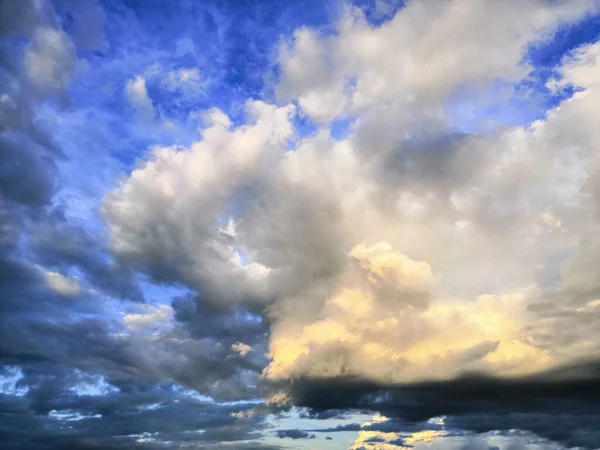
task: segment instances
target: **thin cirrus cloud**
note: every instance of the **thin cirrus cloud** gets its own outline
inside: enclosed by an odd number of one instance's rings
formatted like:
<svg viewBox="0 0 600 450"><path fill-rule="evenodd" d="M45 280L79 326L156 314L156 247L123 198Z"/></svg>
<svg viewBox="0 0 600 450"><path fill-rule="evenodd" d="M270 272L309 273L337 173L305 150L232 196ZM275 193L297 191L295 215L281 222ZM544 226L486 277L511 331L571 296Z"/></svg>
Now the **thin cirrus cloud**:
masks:
<svg viewBox="0 0 600 450"><path fill-rule="evenodd" d="M594 1L471 2L466 0L309 3L305 5L128 2L87 0L80 2L7 2L2 5L0 63L0 226L0 311L0 441L5 448L390 448L597 448L600 306L599 260L600 138L596 121L600 114L600 5Z"/></svg>

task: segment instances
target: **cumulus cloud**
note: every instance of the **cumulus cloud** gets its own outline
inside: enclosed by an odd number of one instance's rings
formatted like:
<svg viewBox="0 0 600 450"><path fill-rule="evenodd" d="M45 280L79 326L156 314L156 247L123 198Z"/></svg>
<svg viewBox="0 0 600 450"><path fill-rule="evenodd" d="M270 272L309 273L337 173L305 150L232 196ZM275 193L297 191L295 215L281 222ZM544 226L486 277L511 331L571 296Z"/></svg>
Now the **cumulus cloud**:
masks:
<svg viewBox="0 0 600 450"><path fill-rule="evenodd" d="M268 292L265 280L269 275L269 269L258 260L243 262L240 251L252 254L251 248L244 249L236 244L241 225L230 219L235 212L236 197L254 189L262 189L259 173L266 174L271 164L281 156L279 152L292 130L288 117L292 111L291 107L277 108L262 102L249 103L249 112L255 122L235 130L230 130L223 114L213 114L213 126L203 131L204 139L196 144L188 151L176 148L155 149L154 157L133 173L132 177L105 199L104 212L113 233L113 245L116 252L146 269L158 279L169 281L183 280L191 287L201 291L208 301L215 303L265 303ZM174 213L164 214L169 208L174 208ZM193 202L196 207L190 208L188 202ZM154 186L151 193L147 191L150 185ZM142 226L148 231L140 234Z"/></svg>
<svg viewBox="0 0 600 450"><path fill-rule="evenodd" d="M10 366L1 411L0 430L14 449L21 443L32 447L173 448L194 442L212 449L229 445L241 448L260 437L268 416L296 406L309 408L307 420L331 419L351 409L384 414L392 419L320 430L289 427L269 434L277 438L319 441L319 432L360 432L352 448L409 447L504 448L502 443L476 433L523 428L532 433L504 444L506 448L527 448L534 434L573 446L597 448L598 437L600 286L597 275L600 251L600 136L595 118L600 117L600 42L586 44L566 54L545 84L552 106L533 123L479 128L458 123L454 112L469 103L479 115L481 98L494 98L500 110L524 92L537 74L527 52L599 7L592 1L473 2L448 0L441 2L407 1L392 18L390 5L377 1L376 14L390 19L374 26L361 10L347 5L331 31L301 28L277 48L274 92L245 99L241 109L201 104L179 117L161 102L198 100L213 72L196 65L197 50L182 37L175 52L182 58L140 73L127 69L115 86L124 86L124 100L147 126L159 115L171 123L176 145L165 144L163 135L125 144L137 148L161 140L134 163L126 151L120 157L135 167L115 183L99 205L108 233L96 232L102 224L70 221L56 193L62 152L52 137L66 122L49 120L47 100L69 96L79 53L88 48L91 65L108 46L102 32L103 14L95 1L71 10L69 20L58 21L46 2L9 2L15 8L0 7L0 35L11 43L0 48L0 309L0 364ZM184 116L203 126L198 134L180 136L177 121ZM335 120L351 122L344 137L332 137ZM302 121L315 125L314 134L302 131ZM436 416L446 416L443 423L422 424ZM207 28L215 17L205 12Z"/></svg>
<svg viewBox="0 0 600 450"><path fill-rule="evenodd" d="M271 325L271 362L265 377L358 375L391 382L452 378L468 370L501 375L524 375L591 355L592 341L578 348L570 346L551 318L542 322L530 306L553 297L566 286L552 287L539 281L544 272L561 269L551 257L557 253L577 252L578 244L598 225L587 214L593 206L582 192L595 180L589 170L598 136L593 122L597 91L587 80L582 90L530 126L500 129L487 136L444 137L452 129L434 131L438 136L418 135L397 140L393 164L370 160L364 145L386 146L385 138L366 139L374 125L366 121L350 138L337 143L323 133L304 139L294 152L285 152L285 140L291 138L290 107L278 108L259 102L249 104L250 123L232 131L222 112L213 111L202 140L188 149L160 148L105 200L104 212L112 231L114 250L162 280L182 280L216 304L236 304L264 310ZM565 62L565 70L580 61L586 67L597 45L593 44ZM568 283L567 268L579 261L577 256L564 266L563 284Z"/></svg>
<svg viewBox="0 0 600 450"><path fill-rule="evenodd" d="M201 140L188 147L157 148L104 200L103 212L111 231L113 251L160 281L179 282L198 292L197 305L210 304L212 310L241 308L261 316L269 327L269 363L263 373L264 381L284 388L272 396L309 406L324 405L301 389L318 381L363 380L366 396L384 386L450 383L472 372L514 381L596 358L600 347L591 330L598 325L594 315L583 316L600 294L594 275L598 223L597 194L599 133L593 119L598 116L598 42L584 46L566 57L547 86L557 90L572 85L576 91L538 120L526 126L503 126L481 133L459 131L452 122L449 104L493 90L498 82L513 85L526 78L531 69L525 57L528 46L548 38L559 25L580 19L591 5L587 2L529 2L523 9L504 4L472 5L461 0L436 4L432 11L413 1L380 27L369 25L360 12L349 7L338 24L337 33L326 36L304 28L280 48L281 78L275 92L281 107L254 100L247 103L248 123L236 128L222 110L208 112ZM326 123L340 115L358 115L349 137L336 141L329 136ZM312 136L295 136L292 114L306 114L322 125ZM378 408L384 400L349 397L347 406ZM453 412L454 404L449 400L441 412ZM299 142L293 151L287 150L290 138ZM286 102L297 101L297 110Z"/></svg>
<svg viewBox="0 0 600 450"><path fill-rule="evenodd" d="M354 280L363 278L363 284L345 284L326 300L315 322L298 326L296 320L290 317L283 318L273 328L271 338L272 363L266 370L266 376L277 379L298 376L324 377L359 374L375 380L390 382L412 382L430 379L451 379L466 371L479 371L517 375L540 370L550 364L550 354L529 344L522 330L526 292L503 296L483 295L475 301L464 301L435 297L429 288L434 279L427 263L413 261L403 255L393 251L388 245L380 243L370 248L358 247L351 252L362 270L354 275Z"/></svg>
<svg viewBox="0 0 600 450"><path fill-rule="evenodd" d="M529 68L523 58L528 43L545 37L559 24L576 20L584 14L591 3L584 1L548 3L542 0L536 0L525 5L507 1L501 4L473 4L467 1L450 1L434 3L411 1L390 20L379 27L369 25L360 9L350 7L338 24L338 32L332 36L322 36L316 31L304 28L296 32L292 43L282 45L279 56L282 70L281 80L276 89L277 98L284 102L296 99L307 114L317 119L327 121L342 113L350 114L365 111L374 106L384 103L400 102L407 107L414 103L425 109L438 107L462 86L475 86L499 79L515 81L527 75Z"/></svg>

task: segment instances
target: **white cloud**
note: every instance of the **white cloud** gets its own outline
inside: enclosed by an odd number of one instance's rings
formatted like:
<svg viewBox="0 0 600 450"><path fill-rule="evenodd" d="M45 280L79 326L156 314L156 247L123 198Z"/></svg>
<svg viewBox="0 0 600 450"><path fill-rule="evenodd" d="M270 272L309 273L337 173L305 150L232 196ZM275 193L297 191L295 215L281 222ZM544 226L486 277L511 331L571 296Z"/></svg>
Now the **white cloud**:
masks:
<svg viewBox="0 0 600 450"><path fill-rule="evenodd" d="M243 357L251 351L252 351L252 347L246 344L239 342L232 344L232 350L236 351L239 355Z"/></svg>
<svg viewBox="0 0 600 450"><path fill-rule="evenodd" d="M164 88L171 91L180 91L184 96L192 98L200 96L204 94L209 84L209 81L202 78L198 69L196 68L180 68L169 72L162 78L161 83Z"/></svg>
<svg viewBox="0 0 600 450"><path fill-rule="evenodd" d="M124 325L129 331L137 333L150 332L156 333L169 331L173 326L174 317L173 309L168 305L140 305L140 313L131 313L124 315L123 320Z"/></svg>
<svg viewBox="0 0 600 450"><path fill-rule="evenodd" d="M323 36L314 30L300 29L295 33L293 42L281 47L279 58L282 72L281 80L276 89L277 98L284 103L295 98L307 114L324 121L330 120L344 110L348 113L360 113L382 103L400 102L408 108L417 103L420 108L435 108L444 103L462 85L476 86L497 80L518 81L528 74L529 68L523 58L529 43L544 38L560 23L578 20L590 7L590 2L583 0L550 3L540 0L523 3L514 1L474 3L462 0L449 0L436 2L410 1L388 22L377 28L370 26L358 8L348 7L338 26L338 34Z"/></svg>
<svg viewBox="0 0 600 450"><path fill-rule="evenodd" d="M249 123L233 130L229 118L219 110L208 111L202 140L186 148L157 148L104 201L103 212L111 231L113 250L161 281L181 281L213 303L263 308L271 323L270 348L273 361L265 373L267 377L360 375L378 380L395 381L454 377L469 369L507 376L534 372L598 353L600 345L592 330L599 322L589 317L577 327L578 308L585 308L600 295L595 269L599 263L600 177L600 135L595 119L600 116L600 91L588 68L598 68L597 43L581 49L559 69L564 81L582 88L540 120L523 127L506 127L481 135L460 133L449 119L443 105L472 85L474 97L491 82L520 80L529 70L522 60L528 44L545 37L560 21L580 18L589 2L529 2L520 8L505 2L474 4L458 0L436 3L433 10L413 1L388 23L374 29L351 10L340 24L340 34L325 38L308 29L297 32L295 44L281 49L282 78L277 95L281 101L295 100L319 120L326 121L341 111L336 99L343 98L343 109L359 115L350 137L335 143L324 128L300 141L295 151L285 151L293 132L290 116L296 109L248 101Z"/></svg>
<svg viewBox="0 0 600 450"><path fill-rule="evenodd" d="M155 112L153 104L148 94L146 86L146 82L144 78L140 76L138 76L128 82L125 88L125 93L130 106L136 110L138 117L144 120L153 120L155 116Z"/></svg>
<svg viewBox="0 0 600 450"><path fill-rule="evenodd" d="M445 429L444 424L444 418L437 418L437 425L442 425L441 429L434 427L417 431L404 431L401 423L397 425L398 430L386 432L369 430L369 426L378 422L388 422L389 418L382 416L374 416L372 420L362 424L363 429L359 430L357 438L351 443L350 450L404 450L408 448L413 448L419 450L488 450L493 447L502 450L526 450L553 449L558 450L564 448L561 444L555 443L541 438L533 433L519 430L497 431L482 433ZM430 420L429 424L436 424ZM393 426L388 428L393 430Z"/></svg>
<svg viewBox="0 0 600 450"><path fill-rule="evenodd" d="M200 77L199 72L197 68L190 68L188 69L181 69L169 72L167 75L167 81L175 86L179 86L188 82L195 82L200 81Z"/></svg>
<svg viewBox="0 0 600 450"><path fill-rule="evenodd" d="M45 273L47 285L54 291L66 297L73 297L78 295L81 291L81 287L75 278L68 278L57 272L47 272Z"/></svg>
<svg viewBox="0 0 600 450"><path fill-rule="evenodd" d="M201 287L215 295L215 301L236 302L243 298L258 300L264 287L258 275L264 271L263 264L258 261L254 264L242 265L236 249L245 247L236 245L236 238L223 230L233 199L257 182L281 156L280 149L292 132L288 117L292 111L292 107L278 108L259 102L248 103L249 114L254 117L254 124L228 131L229 119L222 113L212 112L213 126L203 131L204 139L185 152L175 148L155 149L153 159L132 173L132 177L105 199L104 213L111 223L114 249L138 261L147 261L151 270L165 277L176 275L195 287ZM163 241L165 252L155 250L155 239ZM139 227L148 227L146 233L139 233ZM148 195L148 188L152 185L152 194ZM156 220L165 222L157 226ZM246 254L253 255L249 248Z"/></svg>
<svg viewBox="0 0 600 450"><path fill-rule="evenodd" d="M570 55L564 58L561 66L558 71L560 77L551 79L548 83L548 87L555 89L571 85L575 87L587 89L596 86L600 83L600 75L598 68L600 65L600 44L596 43L591 45L583 46L577 49Z"/></svg>

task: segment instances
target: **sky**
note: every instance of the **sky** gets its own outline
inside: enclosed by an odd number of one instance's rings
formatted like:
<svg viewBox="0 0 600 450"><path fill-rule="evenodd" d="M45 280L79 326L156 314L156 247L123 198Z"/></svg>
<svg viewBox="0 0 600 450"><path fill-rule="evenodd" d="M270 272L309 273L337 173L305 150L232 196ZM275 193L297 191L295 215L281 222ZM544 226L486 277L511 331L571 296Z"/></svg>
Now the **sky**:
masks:
<svg viewBox="0 0 600 450"><path fill-rule="evenodd" d="M4 0L0 2L0 447L7 450L218 449L448 449L455 450L600 449L600 2L596 0L396 0L324 1L226 0Z"/></svg>

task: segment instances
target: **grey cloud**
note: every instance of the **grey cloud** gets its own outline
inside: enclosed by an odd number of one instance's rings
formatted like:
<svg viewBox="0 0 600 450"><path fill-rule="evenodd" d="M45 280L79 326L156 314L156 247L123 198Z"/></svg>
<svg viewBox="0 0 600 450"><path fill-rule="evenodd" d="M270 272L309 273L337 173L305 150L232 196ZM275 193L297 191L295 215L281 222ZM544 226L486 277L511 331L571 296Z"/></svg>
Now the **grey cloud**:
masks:
<svg viewBox="0 0 600 450"><path fill-rule="evenodd" d="M537 434L542 437L572 446L594 449L599 445L595 424L599 418L595 407L600 379L598 362L576 365L537 375L518 379L503 379L473 375L446 382L413 384L393 387L354 379L307 380L297 381L290 385L290 391L295 403L320 410L335 408L343 410L348 408L379 412L388 417L402 419L409 424L421 422L433 417L447 416L446 426L482 432L498 430L525 429ZM392 421L373 424L368 428L386 432L405 427ZM359 424L338 427L338 431L359 429Z"/></svg>
<svg viewBox="0 0 600 450"><path fill-rule="evenodd" d="M313 434L311 434L306 431L298 429L290 429L288 430L276 430L277 437L281 438L300 439L314 439L316 436Z"/></svg>
<svg viewBox="0 0 600 450"><path fill-rule="evenodd" d="M67 34L52 21L52 7L45 3L10 1L1 3L0 86L0 312L0 367L20 368L23 376L17 383L18 388L26 391L23 395L0 393L0 446L11 450L20 448L61 449L164 448L164 442L170 442L173 448L190 441L202 442L208 448L219 448L222 441L245 440L259 436L261 417L238 420L232 414L255 406L254 402L249 404L221 405L192 397L194 388L214 397L229 400L251 399L258 395L255 387L262 364L252 358L237 358L228 347L219 346L218 335L190 337L183 319L160 337L125 332L120 318L107 315L106 307L107 295L125 301L143 302L143 294L132 269L106 251L102 238L67 217L59 205L55 204L56 159L64 157L43 121L36 118L36 110L42 102L66 98L66 89L77 63L74 46ZM74 270L81 274L85 288L68 300L50 289L45 276L46 269L65 275ZM72 389L82 383L92 383L100 376L113 388L102 395L77 394ZM219 320L230 321L230 325L220 327L232 336L249 338L252 332L234 334L236 318L224 314ZM15 39L30 40L25 46L14 46L8 45ZM241 444L240 447L257 448L262 446ZM89 36L78 36L90 45ZM201 430L205 433L193 433L189 430Z"/></svg>
<svg viewBox="0 0 600 450"><path fill-rule="evenodd" d="M117 298L128 299L135 301L143 301L143 294L134 277L134 273L130 268L111 256L106 248L101 236L95 236L80 226L69 223L60 210L56 210L45 218L45 222L33 228L30 233L31 247L40 263L48 267L63 269L70 267L78 267L87 277L91 285Z"/></svg>
<svg viewBox="0 0 600 450"><path fill-rule="evenodd" d="M461 357L462 361L469 362L480 359L487 355L487 354L496 350L498 346L499 342L497 341L484 341L464 351Z"/></svg>
<svg viewBox="0 0 600 450"><path fill-rule="evenodd" d="M56 2L56 8L60 11L64 10L68 15L69 20L65 25L66 31L72 34L74 42L78 47L88 50L105 51L109 49L110 45L104 30L106 16L97 0L60 0Z"/></svg>
<svg viewBox="0 0 600 450"><path fill-rule="evenodd" d="M18 383L29 390L23 397L3 396L1 429L6 448L173 448L193 440L208 448L227 447L220 442L260 438L265 414L288 406L221 405L193 400L168 384L173 381L219 400L248 401L273 388L286 390L295 404L313 408L311 417L326 418L352 408L405 418L416 431L428 417L445 414L455 426L482 431L522 427L561 442L590 448L597 445L598 364L594 363L518 379L469 376L445 382L402 385L380 383L356 376L365 363L355 360L346 333L319 346L311 341L296 378L273 383L260 375L268 361L270 331L307 328L322 321L327 307L343 309L344 305L324 303L354 281L359 288L374 278L382 287L366 293L375 295L376 314L361 314L358 301L345 306L369 326L396 318L391 334L370 332L395 346L425 336L417 313L426 312L435 299L432 292L403 291L375 269L366 274L355 268L347 253L360 242L387 239L404 254L428 262L452 296L462 287L470 298L481 292L509 291L532 281L534 270L550 254L572 250L574 241L581 240L573 258L562 267L560 285L536 291L526 319L507 314L516 323L507 327L537 350L552 350L576 358L588 351L571 352L597 329L596 241L582 239L597 232L591 205L553 190L557 179L576 185L561 155L576 144L590 175L584 190L596 201L595 141L594 104L574 96L529 129L507 128L482 137L453 131L446 119L433 113L464 82L520 77L523 49L541 31L581 15L584 3L557 2L556 14L549 14L548 3L535 1L523 12L505 5L481 6L474 32L491 31L480 43L459 20L446 25L459 35L458 42L445 37L446 27L421 43L425 49L476 42L475 51L465 53L458 65L442 56L417 60L422 66L417 77L399 80L418 91L417 100L406 107L402 85L396 108L377 103L381 93L373 92L373 105L341 105L364 112L354 137L339 144L319 136L306 139L294 153L281 151L291 134L290 110L252 101L254 123L227 131L216 122L191 149L158 149L105 199L103 213L111 229L112 247L107 250L101 238L74 224L53 204L55 161L61 154L34 117L36 102L62 95L76 68L74 43L30 2L17 6L1 18L1 36L28 36L25 63L3 43L0 55L3 102L0 106L0 222L0 309L0 363L22 368L24 376ZM161 332L127 331L118 317L99 318L106 295L140 304L144 300L134 272L139 268L158 283L185 285L195 293L172 300L173 319ZM330 70L317 41L314 73L294 87L283 78L280 95L303 96L306 90L338 89L335 78L346 70ZM77 268L90 290L68 302L47 288L41 267L64 273ZM461 365L476 363L500 349L503 342L483 337L453 352ZM75 395L70 388L86 378L74 369L104 377L117 390L99 397ZM302 378L302 371L322 361L340 361L341 372L324 379ZM87 30L73 29L75 43L94 48L103 47L98 21ZM431 22L415 1L406 9L415 23L397 22L420 30ZM448 11L451 19L470 18L471 10L458 1ZM339 48L359 52L363 28ZM372 367L390 378L406 364L402 359L391 368ZM281 437L311 438L308 430L281 430ZM230 350L236 341L253 347L245 358ZM503 33L508 22L515 26L517 43ZM356 102L370 85L362 82L352 94ZM372 430L391 430L397 423L370 425ZM75 16L100 13L91 2L89 11L74 11ZM400 260L409 273L417 259ZM451 315L450 326L460 326L460 314ZM55 419L53 411L81 420ZM458 221L467 228L463 235L453 227ZM214 179L201 177L215 167ZM230 447L245 448L253 445L235 442ZM347 321L333 322L344 331ZM21 237L26 235L26 252L21 247ZM357 432L358 424L341 427Z"/></svg>
<svg viewBox="0 0 600 450"><path fill-rule="evenodd" d="M247 405L227 406L201 402L173 389L173 385L160 385L135 382L114 392L102 396L79 395L69 389L81 375L57 366L47 365L38 366L25 364L23 384L30 385L30 389L24 398L4 398L2 403L0 427L4 448L13 449L31 447L48 449L69 448L166 448L177 448L187 442L215 446L226 441L246 440L257 436L256 429L262 419L238 421L230 414L248 407ZM73 418L66 421L58 418L57 414Z"/></svg>

